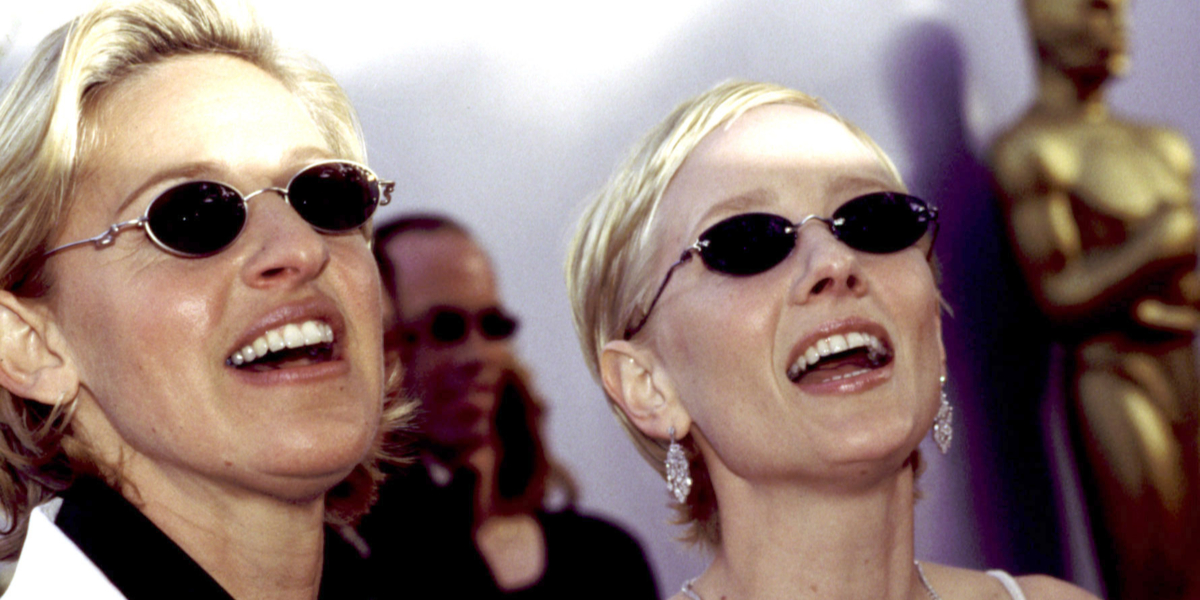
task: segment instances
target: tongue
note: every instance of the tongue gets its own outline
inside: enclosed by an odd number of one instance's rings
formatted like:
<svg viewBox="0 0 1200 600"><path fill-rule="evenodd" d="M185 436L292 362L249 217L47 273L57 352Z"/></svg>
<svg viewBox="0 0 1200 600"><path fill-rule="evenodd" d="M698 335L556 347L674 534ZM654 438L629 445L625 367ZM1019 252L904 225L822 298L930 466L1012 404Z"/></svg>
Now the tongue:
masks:
<svg viewBox="0 0 1200 600"><path fill-rule="evenodd" d="M871 368L867 366L848 364L842 364L837 366L826 368L822 367L817 369L808 371L801 377L797 383L808 384L818 384L844 378L849 375L855 373L860 373Z"/></svg>
<svg viewBox="0 0 1200 600"><path fill-rule="evenodd" d="M876 368L883 365L886 360L873 359L867 352L860 349L850 351L824 358L815 365L810 367L795 383L823 383L843 378L849 375Z"/></svg>

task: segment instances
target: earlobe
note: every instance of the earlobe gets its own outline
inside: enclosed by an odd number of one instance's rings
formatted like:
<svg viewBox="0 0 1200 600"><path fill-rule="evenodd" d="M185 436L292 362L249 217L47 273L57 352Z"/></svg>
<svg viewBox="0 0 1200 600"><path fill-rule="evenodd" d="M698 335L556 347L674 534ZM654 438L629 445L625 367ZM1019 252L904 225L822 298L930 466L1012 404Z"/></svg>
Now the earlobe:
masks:
<svg viewBox="0 0 1200 600"><path fill-rule="evenodd" d="M648 436L659 439L667 440L669 427L675 427L677 440L685 437L690 426L690 418L678 401L669 377L656 367L656 363L648 351L623 340L614 340L605 345L600 357L601 378L606 391L632 423Z"/></svg>
<svg viewBox="0 0 1200 600"><path fill-rule="evenodd" d="M50 405L62 404L75 397L79 384L77 373L61 353L61 337L56 334L55 326L44 311L32 306L28 300L19 298L7 291L0 291L0 386L18 396Z"/></svg>

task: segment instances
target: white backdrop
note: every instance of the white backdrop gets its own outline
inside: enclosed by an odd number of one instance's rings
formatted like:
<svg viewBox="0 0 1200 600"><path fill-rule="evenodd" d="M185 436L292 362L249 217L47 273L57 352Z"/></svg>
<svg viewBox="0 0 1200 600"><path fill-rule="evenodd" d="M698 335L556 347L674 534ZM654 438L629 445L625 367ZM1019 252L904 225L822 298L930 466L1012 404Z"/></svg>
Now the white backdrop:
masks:
<svg viewBox="0 0 1200 600"><path fill-rule="evenodd" d="M643 462L616 423L584 366L572 328L561 272L564 249L581 202L603 183L628 146L680 101L726 78L767 79L814 93L869 132L889 152L920 194L936 160L923 147L929 141L957 135L964 151L977 157L996 132L1020 113L1033 92L1033 66L1018 0L690 0L611 0L599 2L452 0L444 2L349 0L261 0L261 13L287 45L299 46L326 64L346 88L362 116L373 168L398 182L396 199L383 216L416 209L443 211L468 224L494 256L507 300L524 321L519 345L550 405L549 437L553 452L572 469L581 485L584 508L618 521L636 533L652 558L664 594L703 569L705 557L674 542L664 484ZM1194 143L1200 140L1200 42L1200 3L1189 0L1134 3L1133 72L1110 95L1120 111L1179 127ZM988 518L967 460L926 452L931 465L921 484L927 498L918 505L918 556L966 566L985 566L980 522ZM0 62L0 81L7 82L34 44L87 3L81 0L0 1L0 31L11 31L8 53Z"/></svg>

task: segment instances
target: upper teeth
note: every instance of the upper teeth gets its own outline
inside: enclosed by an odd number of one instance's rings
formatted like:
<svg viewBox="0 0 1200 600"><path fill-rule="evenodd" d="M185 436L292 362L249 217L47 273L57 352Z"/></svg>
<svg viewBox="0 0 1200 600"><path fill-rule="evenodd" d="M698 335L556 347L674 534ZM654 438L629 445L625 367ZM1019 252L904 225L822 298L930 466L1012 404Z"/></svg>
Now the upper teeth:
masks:
<svg viewBox="0 0 1200 600"><path fill-rule="evenodd" d="M788 369L787 376L794 381L800 377L809 367L816 364L821 358L856 348L868 348L869 356L872 360L876 360L887 352L882 342L872 334L861 332L851 332L846 334L836 334L819 340L803 352L792 366Z"/></svg>
<svg viewBox="0 0 1200 600"><path fill-rule="evenodd" d="M286 349L294 349L309 345L333 342L334 338L331 326L320 321L310 320L297 324L291 323L268 331L229 357L229 362L236 366L251 362L270 353Z"/></svg>

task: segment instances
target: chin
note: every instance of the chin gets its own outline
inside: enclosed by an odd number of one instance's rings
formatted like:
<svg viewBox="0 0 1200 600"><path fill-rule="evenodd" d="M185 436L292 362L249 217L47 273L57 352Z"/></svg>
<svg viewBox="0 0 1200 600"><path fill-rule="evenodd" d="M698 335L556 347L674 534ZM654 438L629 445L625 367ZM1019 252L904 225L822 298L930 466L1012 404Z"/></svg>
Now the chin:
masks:
<svg viewBox="0 0 1200 600"><path fill-rule="evenodd" d="M893 428L878 428L843 437L839 441L825 456L829 461L836 464L859 464L872 463L889 470L893 470L903 464L920 442L921 436L910 427L895 427Z"/></svg>
<svg viewBox="0 0 1200 600"><path fill-rule="evenodd" d="M330 432L326 430L323 435L301 436L292 435L263 448L259 455L263 459L254 470L286 486L293 485L305 495L330 489L341 481L360 463L365 459L373 447L374 435L362 435L357 432Z"/></svg>
<svg viewBox="0 0 1200 600"><path fill-rule="evenodd" d="M271 465L250 475L250 485L264 495L295 503L303 503L322 498L350 475L358 463L353 463L337 469L327 470L316 469L316 465Z"/></svg>

